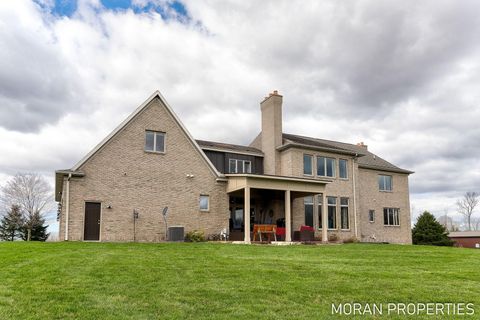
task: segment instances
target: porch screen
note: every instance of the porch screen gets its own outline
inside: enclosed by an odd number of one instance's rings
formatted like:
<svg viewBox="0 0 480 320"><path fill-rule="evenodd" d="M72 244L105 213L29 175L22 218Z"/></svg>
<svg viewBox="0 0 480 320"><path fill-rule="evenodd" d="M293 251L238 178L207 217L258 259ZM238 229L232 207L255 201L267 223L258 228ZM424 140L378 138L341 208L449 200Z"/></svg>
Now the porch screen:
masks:
<svg viewBox="0 0 480 320"><path fill-rule="evenodd" d="M305 225L312 227L313 227L313 209L314 207L313 198L311 195L310 197L306 197L304 198L305 214Z"/></svg>

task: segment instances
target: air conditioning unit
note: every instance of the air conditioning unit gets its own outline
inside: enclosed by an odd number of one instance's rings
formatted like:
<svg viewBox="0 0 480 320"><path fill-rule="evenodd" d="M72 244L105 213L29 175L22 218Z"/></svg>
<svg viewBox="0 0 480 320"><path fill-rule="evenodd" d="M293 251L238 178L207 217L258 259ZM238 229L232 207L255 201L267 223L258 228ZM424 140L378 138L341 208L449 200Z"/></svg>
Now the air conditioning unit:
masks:
<svg viewBox="0 0 480 320"><path fill-rule="evenodd" d="M170 226L172 227L168 227L168 241L173 242L183 242L184 240L184 227L182 226Z"/></svg>

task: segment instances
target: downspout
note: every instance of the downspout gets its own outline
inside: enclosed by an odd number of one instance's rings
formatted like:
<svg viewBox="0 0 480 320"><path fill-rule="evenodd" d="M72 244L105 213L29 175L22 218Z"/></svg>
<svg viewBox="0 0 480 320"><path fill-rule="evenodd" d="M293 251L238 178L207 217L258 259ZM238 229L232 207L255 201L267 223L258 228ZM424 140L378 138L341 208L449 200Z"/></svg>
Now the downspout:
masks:
<svg viewBox="0 0 480 320"><path fill-rule="evenodd" d="M355 169L355 162L358 156L358 154L356 154L353 159L352 164L352 170L353 190L353 195L354 209L353 207L354 213L354 228L355 238L359 239L358 238L357 218L357 212L356 193L356 188Z"/></svg>
<svg viewBox="0 0 480 320"><path fill-rule="evenodd" d="M69 199L70 181L72 174L70 173L69 172L66 184L66 197L65 204L66 208L65 213L65 236L64 240L67 241L68 241L68 230L69 224L68 226L69 218Z"/></svg>

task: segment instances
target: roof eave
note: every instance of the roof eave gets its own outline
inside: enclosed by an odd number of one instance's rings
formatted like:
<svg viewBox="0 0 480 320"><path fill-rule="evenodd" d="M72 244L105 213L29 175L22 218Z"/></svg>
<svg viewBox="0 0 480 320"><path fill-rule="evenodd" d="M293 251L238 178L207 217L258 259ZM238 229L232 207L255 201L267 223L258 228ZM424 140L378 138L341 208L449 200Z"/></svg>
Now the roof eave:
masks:
<svg viewBox="0 0 480 320"><path fill-rule="evenodd" d="M312 150L321 151L340 154L354 156L361 157L366 155L364 154L363 154L346 150L342 150L333 148L322 147L305 144L304 144L288 142L276 148L278 150L276 151L281 151L286 150L290 148L298 148Z"/></svg>
<svg viewBox="0 0 480 320"><path fill-rule="evenodd" d="M412 174L416 172L399 168L392 168L380 166L374 166L359 164L359 168L367 169L372 170L382 171L399 173L408 174Z"/></svg>

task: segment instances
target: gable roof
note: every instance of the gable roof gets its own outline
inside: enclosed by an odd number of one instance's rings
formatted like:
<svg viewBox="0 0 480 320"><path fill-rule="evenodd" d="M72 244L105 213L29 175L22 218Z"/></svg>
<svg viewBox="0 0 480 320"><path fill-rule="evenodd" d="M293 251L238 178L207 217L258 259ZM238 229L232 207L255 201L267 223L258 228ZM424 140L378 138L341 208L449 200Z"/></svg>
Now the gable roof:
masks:
<svg viewBox="0 0 480 320"><path fill-rule="evenodd" d="M213 151L226 152L244 154L257 156L262 157L264 156L264 153L258 149L253 147L240 145L209 141L201 140L196 140L199 146L204 150L209 150Z"/></svg>
<svg viewBox="0 0 480 320"><path fill-rule="evenodd" d="M79 169L116 135L120 132L139 114L148 106L150 102L157 98L162 102L166 109L194 147L200 155L216 178L224 178L224 175L219 172L211 162L196 142L168 103L158 90L157 90L123 121L106 137L69 170L60 170L56 171L57 178L56 179L56 191L62 190L63 179L59 179L62 176L68 175L68 173L80 173ZM57 182L60 183L57 187Z"/></svg>
<svg viewBox="0 0 480 320"><path fill-rule="evenodd" d="M409 174L414 172L407 170L398 167L378 156L370 152L363 146L335 141L302 136L283 133L283 146L279 147L281 148L290 144L293 146L296 144L302 146L309 146L318 148L322 150L343 154L359 155L358 161L359 167L367 169L381 170L385 171Z"/></svg>

